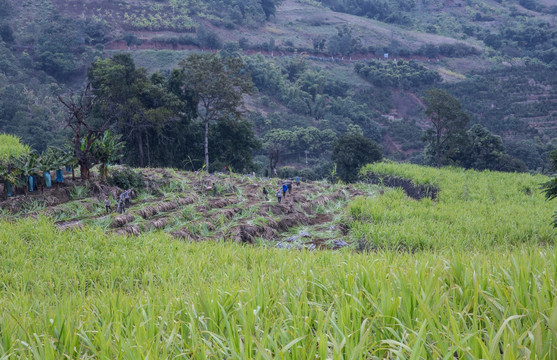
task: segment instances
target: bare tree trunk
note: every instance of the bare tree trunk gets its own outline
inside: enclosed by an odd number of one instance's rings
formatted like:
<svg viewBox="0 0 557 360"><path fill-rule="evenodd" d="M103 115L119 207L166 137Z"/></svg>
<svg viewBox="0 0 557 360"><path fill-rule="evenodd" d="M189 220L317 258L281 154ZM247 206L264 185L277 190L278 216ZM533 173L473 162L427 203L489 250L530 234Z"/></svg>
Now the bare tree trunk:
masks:
<svg viewBox="0 0 557 360"><path fill-rule="evenodd" d="M138 131L138 141L139 159L139 163L140 167L144 167L144 157L143 144L142 135L140 131Z"/></svg>
<svg viewBox="0 0 557 360"><path fill-rule="evenodd" d="M89 174L90 176L88 164L87 160L81 160L80 158L79 163L81 175L81 179L84 180L89 180Z"/></svg>
<svg viewBox="0 0 557 360"><path fill-rule="evenodd" d="M205 162L206 172L209 172L209 160L208 141L209 123L207 119L205 122L204 147L205 155Z"/></svg>
<svg viewBox="0 0 557 360"><path fill-rule="evenodd" d="M437 131L436 138L436 158L437 168L440 168L441 166L441 150L440 145L441 141L440 140L440 135L441 137L440 131Z"/></svg>

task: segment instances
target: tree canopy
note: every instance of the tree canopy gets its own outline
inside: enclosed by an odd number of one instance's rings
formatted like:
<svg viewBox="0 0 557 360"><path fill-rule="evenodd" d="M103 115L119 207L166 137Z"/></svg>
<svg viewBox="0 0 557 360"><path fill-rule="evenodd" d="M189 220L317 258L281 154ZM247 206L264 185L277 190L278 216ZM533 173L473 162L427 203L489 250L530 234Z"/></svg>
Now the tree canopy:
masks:
<svg viewBox="0 0 557 360"><path fill-rule="evenodd" d="M350 182L355 182L358 178L358 173L361 167L367 164L382 160L383 155L381 149L377 143L357 133L351 132L343 135L336 140L331 157L333 161L337 166L337 174L343 181Z"/></svg>
<svg viewBox="0 0 557 360"><path fill-rule="evenodd" d="M443 163L452 153L458 149L458 144L462 142L465 137L466 125L469 119L467 114L463 112L459 101L444 90L436 89L426 90L426 95L423 99L426 105L425 113L432 127L426 133L426 140L429 148L426 151L434 154L436 167L440 168Z"/></svg>
<svg viewBox="0 0 557 360"><path fill-rule="evenodd" d="M191 94L197 110L197 115L204 126L204 162L207 172L210 168L209 157L209 128L210 123L223 119L229 120L242 118L244 105L243 96L253 92L253 84L250 77L245 73L244 64L241 58L237 56L222 58L217 54L200 54L192 53L180 63L184 76L184 86Z"/></svg>

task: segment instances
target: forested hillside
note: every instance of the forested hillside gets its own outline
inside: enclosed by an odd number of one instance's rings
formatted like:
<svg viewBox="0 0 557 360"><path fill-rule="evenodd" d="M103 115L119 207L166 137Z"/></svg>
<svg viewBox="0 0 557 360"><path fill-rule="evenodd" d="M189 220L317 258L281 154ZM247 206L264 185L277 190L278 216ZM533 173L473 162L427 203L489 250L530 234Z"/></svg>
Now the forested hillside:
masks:
<svg viewBox="0 0 557 360"><path fill-rule="evenodd" d="M49 145L60 146L68 140L68 129L63 127L66 113L56 97L82 92L87 81L95 80L91 64L125 51L131 55L127 68L138 76L132 87L136 94L119 95L140 101L151 124L141 138L129 126L113 125L127 143L125 161L135 165L201 167L203 154L202 125L186 103L176 104L168 96L180 96L172 84L172 74L184 67L178 64L192 52L219 52L222 58L240 56L254 84L254 91L245 98L247 111L241 121L211 121L210 151L215 157L215 168L228 165L240 170L263 172L275 154L278 168L286 175L294 168L306 167L305 175L316 178L329 174L333 167L329 157L336 140L346 133L360 134L379 143L388 158L430 163L423 139L430 125L423 113L425 90L441 87L458 99L469 116L468 128L481 124L483 140L498 144L495 150L506 158L504 169L547 171L546 155L557 145L555 141L557 122L557 32L555 25L557 6L545 0L457 0L449 2L422 0L383 1L235 0L68 1L56 0L26 1L0 0L0 132L13 133L40 152ZM474 159L452 159L460 166L480 163ZM494 164L483 161L481 168L497 168ZM168 146L176 147L169 157ZM137 146L139 138L146 144Z"/></svg>

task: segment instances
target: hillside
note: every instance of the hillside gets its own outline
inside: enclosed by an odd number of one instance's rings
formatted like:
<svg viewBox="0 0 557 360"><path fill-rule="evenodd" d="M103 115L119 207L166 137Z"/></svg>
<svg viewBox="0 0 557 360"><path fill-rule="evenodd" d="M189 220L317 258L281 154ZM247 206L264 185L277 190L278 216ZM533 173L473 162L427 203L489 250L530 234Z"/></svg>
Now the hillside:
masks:
<svg viewBox="0 0 557 360"><path fill-rule="evenodd" d="M96 57L107 57L123 51L131 53L138 66L167 75L191 51L221 51L242 53L259 91L247 101L258 138L263 141L271 128L314 127L320 130L332 129L338 136L357 124L365 135L381 143L388 158L424 163L422 134L428 125L422 111L424 90L433 87L445 88L457 97L472 116L469 126L478 123L502 138L508 153L532 171L548 170L546 155L555 145L556 109L556 53L555 6L542 1L526 0L503 2L488 0L439 2L419 1L398 1L387 3L376 1L300 1L294 0L261 2L213 1L62 1L20 2L5 0L3 20L5 65L3 71L0 131L14 133L39 150L46 148L45 137L35 135L47 132L50 143L59 144L65 139L59 121L65 117L55 97L71 88L78 90L85 80L84 71ZM304 166L304 149L298 144L288 149L281 165ZM310 166L318 178L329 153L309 151ZM384 75L366 78L355 70L356 64L373 65ZM262 174L266 154L260 150L254 169ZM334 88L322 85L312 72L335 82ZM438 78L429 78L428 71L438 74ZM312 91L303 83L314 82Z"/></svg>

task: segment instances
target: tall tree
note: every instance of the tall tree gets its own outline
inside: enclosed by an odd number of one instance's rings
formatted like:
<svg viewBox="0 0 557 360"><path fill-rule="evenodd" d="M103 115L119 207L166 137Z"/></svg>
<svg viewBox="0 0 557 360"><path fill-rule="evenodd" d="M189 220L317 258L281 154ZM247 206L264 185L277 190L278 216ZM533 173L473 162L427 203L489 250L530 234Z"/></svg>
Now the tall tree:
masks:
<svg viewBox="0 0 557 360"><path fill-rule="evenodd" d="M253 160L253 151L261 148L261 144L256 138L251 123L246 120L224 119L217 122L211 126L211 134L210 132L213 168L221 168L224 166L228 166L234 169L252 171L254 167Z"/></svg>
<svg viewBox="0 0 557 360"><path fill-rule="evenodd" d="M437 167L441 168L443 157L458 145L459 139L465 138L466 125L469 119L468 115L461 110L461 105L459 101L444 90L436 89L427 90L424 100L426 106L425 113L432 126L426 133L426 138L435 155L435 162Z"/></svg>
<svg viewBox="0 0 557 360"><path fill-rule="evenodd" d="M96 98L91 91L91 85L89 82L85 88L77 97L72 93L66 99L59 95L58 100L68 109L68 116L66 120L66 126L72 130L73 134L72 145L74 149L74 155L77 160L80 167L81 179L89 179L89 169L96 162L91 150L93 145L111 125L111 118L95 118L90 116L90 112L94 105Z"/></svg>
<svg viewBox="0 0 557 360"><path fill-rule="evenodd" d="M244 105L243 95L253 93L253 84L249 75L245 71L244 63L240 57L228 57L223 59L217 54L194 54L190 55L180 63L184 74L184 86L190 90L197 105L197 114L204 126L204 153L206 170L209 171L209 124L220 119L241 119Z"/></svg>
<svg viewBox="0 0 557 360"><path fill-rule="evenodd" d="M339 177L344 181L349 182L357 181L359 169L364 165L382 160L382 152L378 144L371 140L361 135L352 133L347 133L337 139L334 146L331 158L336 164Z"/></svg>
<svg viewBox="0 0 557 360"><path fill-rule="evenodd" d="M276 7L278 7L282 1L283 0L261 0L261 6L265 14L267 20L269 20L271 16L275 16L276 11Z"/></svg>
<svg viewBox="0 0 557 360"><path fill-rule="evenodd" d="M127 141L127 152L130 158L128 162L134 162L140 166L151 165L150 145L153 138L165 140L164 130L178 120L179 98L166 88L165 79L156 73L148 77L145 68L136 68L133 60L129 54L118 54L109 59L98 60L92 64L88 71L88 77L92 84L94 93L101 98L94 110L98 116L113 118L119 131Z"/></svg>

